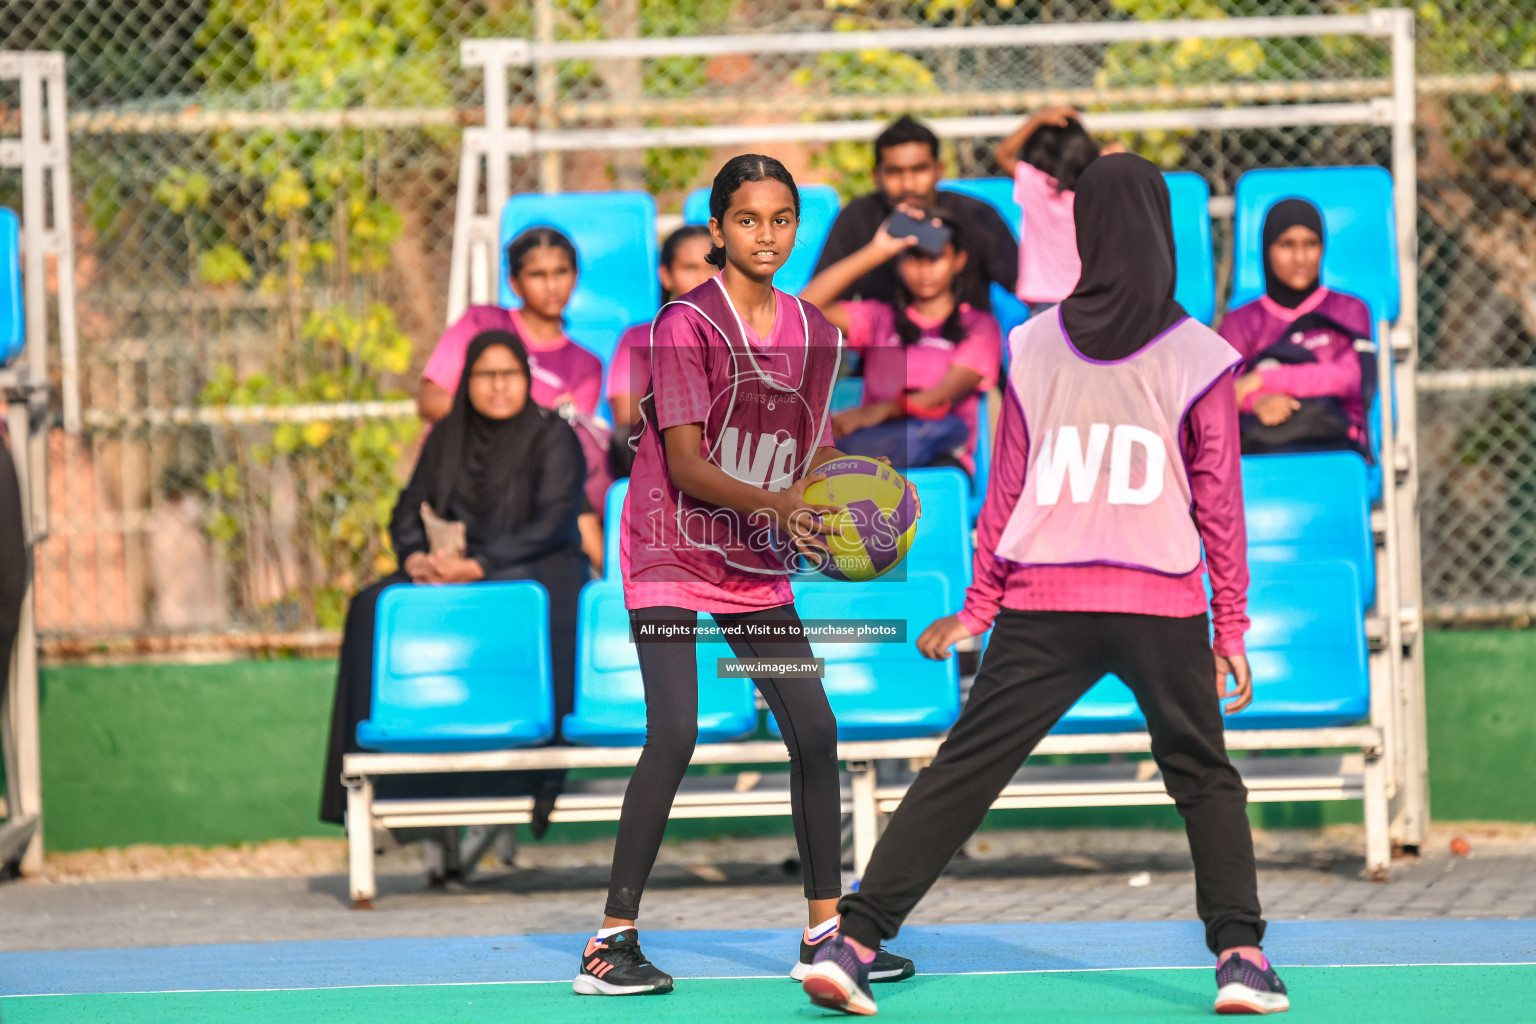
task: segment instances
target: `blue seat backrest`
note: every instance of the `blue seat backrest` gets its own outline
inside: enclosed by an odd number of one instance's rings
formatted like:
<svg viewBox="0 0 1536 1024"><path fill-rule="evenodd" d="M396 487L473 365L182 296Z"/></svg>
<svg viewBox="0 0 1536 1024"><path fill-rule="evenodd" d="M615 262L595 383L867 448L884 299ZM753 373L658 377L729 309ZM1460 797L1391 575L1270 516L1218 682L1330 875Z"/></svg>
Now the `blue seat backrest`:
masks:
<svg viewBox="0 0 1536 1024"><path fill-rule="evenodd" d="M993 429L990 419L991 392L981 394L977 409L977 442L973 458L975 471L971 486L971 496L969 504L970 517L973 522L978 518L985 497L989 477L993 443Z"/></svg>
<svg viewBox="0 0 1536 1024"><path fill-rule="evenodd" d="M1213 248L1209 206L1210 194L1209 185L1202 176L1191 172L1165 172L1164 176L1170 195L1177 270L1176 298L1190 316L1209 325L1215 314L1216 303Z"/></svg>
<svg viewBox="0 0 1536 1024"><path fill-rule="evenodd" d="M797 295L811 279L827 236L841 208L841 201L836 189L824 184L806 184L798 186L801 200L801 216L793 252L775 277L775 286L785 292ZM698 188L687 196L683 210L684 222L690 224L708 224L710 217L708 206L710 188Z"/></svg>
<svg viewBox="0 0 1536 1024"><path fill-rule="evenodd" d="M1262 235L1265 216L1274 203L1289 196L1308 199L1322 211L1326 237L1320 277L1326 286L1356 295L1370 305L1373 321L1396 320L1401 302L1391 175L1380 166L1357 166L1254 170L1240 176L1236 188L1233 308L1259 296L1264 290Z"/></svg>
<svg viewBox="0 0 1536 1024"><path fill-rule="evenodd" d="M548 599L543 587L533 581L428 586L398 585L385 589L377 604L373 697L370 718L358 724L357 741L365 749L398 752L439 752L498 749L541 744L553 737L555 724L549 648Z"/></svg>
<svg viewBox="0 0 1536 1024"><path fill-rule="evenodd" d="M864 382L862 377L845 377L836 381L834 387L830 405L831 411L835 413L858 407L861 404Z"/></svg>
<svg viewBox="0 0 1536 1024"><path fill-rule="evenodd" d="M1369 716L1369 682L1357 576L1353 566L1341 560L1311 563L1252 563L1248 610L1253 625L1245 638L1254 684L1254 702L1249 708L1227 719L1227 729L1312 728L1356 724ZM1064 717L1053 732L1088 733L1131 731L1146 727L1131 690L1112 674L1099 681Z"/></svg>
<svg viewBox="0 0 1536 1024"><path fill-rule="evenodd" d="M957 658L935 661L923 657L915 646L916 635L932 621L953 612L952 595L959 595L947 577L935 572L917 572L900 581L877 581L867 584L845 584L828 581L796 586L796 607L803 623L836 619L842 624L875 628L884 623L905 631L905 636L874 636L852 642L810 642L814 655L825 660L824 687L837 720L840 740L879 740L926 736L942 732L955 722L960 706ZM779 723L770 716L770 729L779 736Z"/></svg>
<svg viewBox="0 0 1536 1024"><path fill-rule="evenodd" d="M580 594L575 709L563 722L562 734L569 742L591 746L634 746L644 744L646 728L645 699L637 652L631 637L621 580L607 579L589 582ZM700 640L696 642L699 688L698 730L701 743L742 739L756 730L757 713L751 680L717 678L717 658L733 656L730 647L722 641Z"/></svg>
<svg viewBox="0 0 1536 1024"><path fill-rule="evenodd" d="M1022 220L1022 211L1014 196L1014 183L1012 179L1001 177L988 177L984 178L946 179L938 183L939 190L967 195L986 203L994 208L1013 233L1016 240L1019 236Z"/></svg>
<svg viewBox="0 0 1536 1024"><path fill-rule="evenodd" d="M8 209L0 209L0 366L5 366L21 355L25 345L19 246L19 225L15 213Z"/></svg>
<svg viewBox="0 0 1536 1024"><path fill-rule="evenodd" d="M989 178L947 179L940 182L939 190L967 195L984 202L996 209L1017 241L1023 214L1014 197L1012 179L991 176ZM1011 330L1028 319L1029 309L1014 295L1012 282L1007 288L994 282L989 289L993 315L998 321L1005 342L1004 357L1006 361L1006 339Z"/></svg>
<svg viewBox="0 0 1536 1024"><path fill-rule="evenodd" d="M1202 176L1189 172L1169 172L1164 175L1170 191L1178 273L1176 296L1189 314L1208 324L1215 313L1214 263L1209 212L1209 188ZM997 210L1018 239L1022 222L1022 211L1014 196L1014 182L1007 177L952 179L940 182L939 189L966 194L986 202ZM1005 290L994 286L993 295L994 310L1003 328L1004 336L1027 316L1027 310ZM1012 300L1013 306L999 302L999 291Z"/></svg>
<svg viewBox="0 0 1536 1024"><path fill-rule="evenodd" d="M973 551L969 510L970 488L964 473L956 468L920 468L907 472L908 479L917 489L922 505L922 513L912 545L902 566L909 577L924 572L938 572L949 580L954 591L959 594L970 583Z"/></svg>
<svg viewBox="0 0 1536 1024"><path fill-rule="evenodd" d="M604 535L605 545L603 578L613 580L620 579L619 548L619 540L623 526L623 508L628 489L629 477L618 479L611 485L606 495L604 521Z"/></svg>
<svg viewBox="0 0 1536 1024"><path fill-rule="evenodd" d="M633 323L652 320L659 305L658 254L654 201L648 193L632 191L547 194L525 193L510 197L501 215L500 304L509 308L518 305L507 278L506 245L527 227L554 226L571 238L579 258L578 284L566 312L568 335L608 363L622 331Z"/></svg>
<svg viewBox="0 0 1536 1024"><path fill-rule="evenodd" d="M1343 560L1355 567L1365 607L1375 601L1375 564L1367 470L1364 461L1351 451L1276 455L1247 456L1242 459L1243 493L1250 562L1285 563Z"/></svg>

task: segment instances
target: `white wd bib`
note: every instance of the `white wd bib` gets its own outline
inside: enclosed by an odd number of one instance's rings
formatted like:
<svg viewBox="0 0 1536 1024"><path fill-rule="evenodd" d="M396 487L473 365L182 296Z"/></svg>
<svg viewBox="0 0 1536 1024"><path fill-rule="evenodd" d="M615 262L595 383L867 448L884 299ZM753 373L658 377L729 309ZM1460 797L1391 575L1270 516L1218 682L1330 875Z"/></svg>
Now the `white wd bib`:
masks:
<svg viewBox="0 0 1536 1024"><path fill-rule="evenodd" d="M1199 567L1201 541L1190 513L1191 493L1179 438L1188 408L1242 359L1223 339L1193 319L1183 319L1127 359L1102 363L1080 355L1067 339L1059 308L1017 327L1010 336L1010 383L1021 404L1029 445L1026 474L1021 495L999 541L997 556L1025 565L1117 565L1182 576Z"/></svg>

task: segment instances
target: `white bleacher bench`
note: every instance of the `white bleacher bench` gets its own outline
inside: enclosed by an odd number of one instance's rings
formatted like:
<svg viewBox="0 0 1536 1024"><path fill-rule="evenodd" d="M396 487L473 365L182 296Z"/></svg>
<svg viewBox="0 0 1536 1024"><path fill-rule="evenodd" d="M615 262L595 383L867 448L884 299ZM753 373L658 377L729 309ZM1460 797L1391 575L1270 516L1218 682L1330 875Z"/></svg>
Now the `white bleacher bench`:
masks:
<svg viewBox="0 0 1536 1024"><path fill-rule="evenodd" d="M559 747L468 753L354 753L344 757L351 896L355 907L368 907L376 893L374 831L379 829L524 824L531 819L532 797L377 800L373 786L380 777L419 773L634 767L641 747ZM1225 737L1231 751L1325 750L1339 753L1298 757L1236 759L1252 802L1364 800L1367 872L1374 878L1384 877L1390 863L1382 734L1376 726L1315 729L1230 730ZM1120 806L1171 803L1152 761L1062 766L1027 764L993 804L994 809L1065 806ZM876 786L875 760L925 760L934 757L942 740L933 738L839 743L838 754L850 773L842 810L852 816L854 872L863 874L878 836L880 821L900 804L905 786ZM672 818L789 815L788 790L766 787L697 789L699 779L689 778L673 805ZM1046 736L1035 755L1148 753L1151 747L1147 732ZM692 765L747 765L788 762L784 745L776 740L698 745ZM550 821L617 821L622 792L598 794L568 793L557 799Z"/></svg>

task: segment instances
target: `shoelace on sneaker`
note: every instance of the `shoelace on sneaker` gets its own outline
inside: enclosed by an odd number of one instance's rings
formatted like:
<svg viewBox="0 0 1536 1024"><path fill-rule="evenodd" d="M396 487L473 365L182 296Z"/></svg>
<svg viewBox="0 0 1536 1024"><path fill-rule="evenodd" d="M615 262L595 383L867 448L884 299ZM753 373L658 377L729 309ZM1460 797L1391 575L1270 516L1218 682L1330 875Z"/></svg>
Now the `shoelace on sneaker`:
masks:
<svg viewBox="0 0 1536 1024"><path fill-rule="evenodd" d="M633 943L625 943L611 946L605 944L604 949L607 954L620 960L627 966L637 966L647 961L645 957L637 944Z"/></svg>

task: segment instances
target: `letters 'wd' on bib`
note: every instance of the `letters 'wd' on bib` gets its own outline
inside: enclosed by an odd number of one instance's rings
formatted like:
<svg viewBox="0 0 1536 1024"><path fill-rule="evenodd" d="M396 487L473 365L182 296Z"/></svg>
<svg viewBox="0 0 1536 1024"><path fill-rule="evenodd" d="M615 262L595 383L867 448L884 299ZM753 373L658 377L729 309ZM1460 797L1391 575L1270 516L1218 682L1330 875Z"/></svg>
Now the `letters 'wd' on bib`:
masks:
<svg viewBox="0 0 1536 1024"><path fill-rule="evenodd" d="M1191 492L1179 438L1188 409L1241 360L1237 352L1215 333L1190 317L1181 320L1126 359L1105 363L1082 356L1070 343L1058 311L1029 321L1011 333L1010 385L1020 404L1030 443L1023 489L999 542L997 556L1023 565L1115 565L1183 576L1200 566L1201 544L1191 513Z"/></svg>

